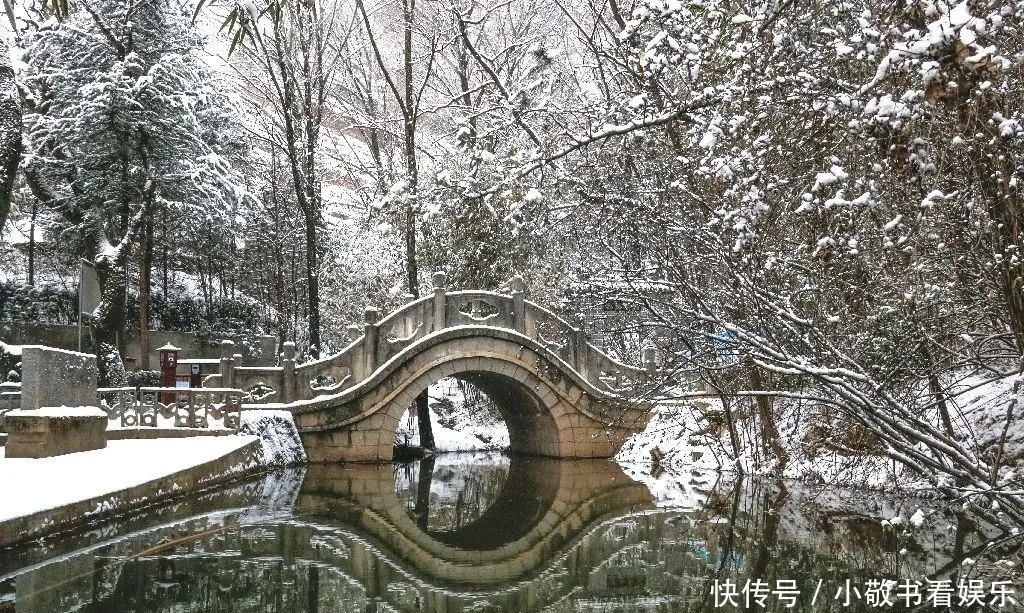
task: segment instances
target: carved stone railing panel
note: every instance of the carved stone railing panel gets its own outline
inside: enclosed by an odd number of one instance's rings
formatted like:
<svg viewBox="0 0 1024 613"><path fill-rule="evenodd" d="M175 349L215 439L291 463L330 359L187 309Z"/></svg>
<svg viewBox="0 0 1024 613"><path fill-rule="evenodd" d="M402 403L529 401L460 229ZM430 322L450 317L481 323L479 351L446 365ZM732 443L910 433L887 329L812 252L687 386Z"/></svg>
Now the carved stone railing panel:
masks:
<svg viewBox="0 0 1024 613"><path fill-rule="evenodd" d="M271 399L280 400L283 389L283 369L279 367L234 367L231 382L232 387L241 389L246 391L255 402L258 397L262 403Z"/></svg>
<svg viewBox="0 0 1024 613"><path fill-rule="evenodd" d="M402 309L381 321L378 325L379 332L376 357L378 364L382 364L399 353L413 343L430 333L433 323L433 319L431 298L423 298L406 305Z"/></svg>
<svg viewBox="0 0 1024 613"><path fill-rule="evenodd" d="M246 397L255 403L262 403L276 401L279 394L279 391L264 381L259 381L243 389Z"/></svg>
<svg viewBox="0 0 1024 613"><path fill-rule="evenodd" d="M320 395L336 393L352 385L356 382L355 366L361 353L361 345L357 342L349 345L339 353L294 367L294 374L297 382L295 386L296 400L305 400L314 398Z"/></svg>
<svg viewBox="0 0 1024 613"><path fill-rule="evenodd" d="M364 381L391 359L429 335L458 326L471 326L512 330L536 341L598 390L625 396L642 388L641 383L651 377L653 367L642 369L620 363L589 343L585 334L552 312L524 299L525 285L520 277L513 280L511 296L485 291L446 291L444 273L434 273L432 294L409 302L383 319L375 308L366 308L362 324L347 327L350 345L337 354L300 365L294 363L295 348L293 343L285 343L280 366L272 368L244 368L231 366L230 361L222 360L222 374L219 381L247 390L250 397L264 401L269 399L286 404L341 392Z"/></svg>
<svg viewBox="0 0 1024 613"><path fill-rule="evenodd" d="M514 319L513 306L511 297L492 292L459 291L446 294L446 327L469 325L480 325L492 327L509 329L514 328Z"/></svg>
<svg viewBox="0 0 1024 613"><path fill-rule="evenodd" d="M596 375L596 382L601 383L598 387L614 393L623 394L629 394L637 391L637 379L633 373L627 373L620 369L614 367L610 369L600 369L600 373Z"/></svg>
<svg viewBox="0 0 1024 613"><path fill-rule="evenodd" d="M351 367L341 364L333 364L321 369L308 382L309 389L316 395L326 393L335 393L344 389L352 384L353 373Z"/></svg>
<svg viewBox="0 0 1024 613"><path fill-rule="evenodd" d="M237 429L240 424L240 413L246 392L241 389L227 388L178 388L141 387L137 388L98 388L97 393L99 405L107 414L109 420L118 422L121 427L158 427L162 421L171 421L174 427L207 428L218 423L227 429Z"/></svg>

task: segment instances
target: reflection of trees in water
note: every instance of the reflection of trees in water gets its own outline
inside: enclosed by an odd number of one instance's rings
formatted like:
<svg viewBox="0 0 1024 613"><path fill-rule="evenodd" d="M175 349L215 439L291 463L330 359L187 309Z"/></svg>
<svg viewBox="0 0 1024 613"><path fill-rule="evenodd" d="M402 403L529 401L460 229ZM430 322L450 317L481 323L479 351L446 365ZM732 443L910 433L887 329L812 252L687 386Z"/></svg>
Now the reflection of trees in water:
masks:
<svg viewBox="0 0 1024 613"><path fill-rule="evenodd" d="M433 532L457 531L478 519L496 502L509 473L509 465L506 458L495 456L493 462L459 463L446 463L451 458L442 458L440 462L431 457L396 467L396 488L399 499L421 528Z"/></svg>

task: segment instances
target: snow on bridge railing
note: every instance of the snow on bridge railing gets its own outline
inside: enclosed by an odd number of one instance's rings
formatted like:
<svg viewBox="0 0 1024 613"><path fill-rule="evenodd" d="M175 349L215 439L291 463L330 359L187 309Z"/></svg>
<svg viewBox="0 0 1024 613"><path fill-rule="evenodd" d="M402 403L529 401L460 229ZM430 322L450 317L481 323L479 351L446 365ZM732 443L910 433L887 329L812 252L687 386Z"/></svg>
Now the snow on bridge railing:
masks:
<svg viewBox="0 0 1024 613"><path fill-rule="evenodd" d="M167 427L208 428L219 423L226 429L237 429L240 424L240 413L248 392L241 389L208 387L197 388L149 387L117 387L96 389L100 408L106 412L109 420L118 422L121 427Z"/></svg>
<svg viewBox="0 0 1024 613"><path fill-rule="evenodd" d="M381 320L378 309L366 308L362 327L349 326L350 344L336 354L302 364L296 364L294 343L284 343L279 367L236 367L236 357L221 358L221 373L207 377L205 384L228 386L245 390L258 402L267 401L287 403L338 393L367 379L379 368L411 345L431 334L459 326L481 326L511 330L534 340L599 390L610 393L628 395L643 392L641 383L651 381L654 375L653 352L645 351L643 369L619 362L588 342L586 334L552 312L525 299L525 284L520 276L513 279L511 295L475 290L447 291L445 273L434 273L433 278L433 294L410 301Z"/></svg>

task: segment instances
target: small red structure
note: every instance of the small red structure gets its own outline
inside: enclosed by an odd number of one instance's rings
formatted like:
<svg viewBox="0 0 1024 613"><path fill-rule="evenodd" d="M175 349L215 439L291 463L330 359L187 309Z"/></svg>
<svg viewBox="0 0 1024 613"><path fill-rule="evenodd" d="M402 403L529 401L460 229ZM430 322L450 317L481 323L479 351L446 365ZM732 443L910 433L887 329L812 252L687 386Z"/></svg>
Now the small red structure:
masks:
<svg viewBox="0 0 1024 613"><path fill-rule="evenodd" d="M168 343L158 349L160 359L161 375L161 387L168 387L172 388L176 386L176 373L180 349ZM174 401L174 394L169 392L162 392L160 401L166 405Z"/></svg>

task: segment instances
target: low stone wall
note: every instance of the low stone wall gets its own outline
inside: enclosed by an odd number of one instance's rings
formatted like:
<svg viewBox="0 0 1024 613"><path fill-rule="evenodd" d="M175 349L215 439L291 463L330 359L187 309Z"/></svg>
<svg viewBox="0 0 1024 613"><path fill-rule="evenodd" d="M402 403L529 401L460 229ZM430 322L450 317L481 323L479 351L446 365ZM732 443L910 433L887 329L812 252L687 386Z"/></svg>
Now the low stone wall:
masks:
<svg viewBox="0 0 1024 613"><path fill-rule="evenodd" d="M106 431L107 440L155 439L160 438L184 438L202 436L224 436L236 434L236 430L221 428L171 428L149 427L135 427L131 428L114 428Z"/></svg>
<svg viewBox="0 0 1024 613"><path fill-rule="evenodd" d="M214 359L222 357L220 343L225 338L236 342L236 346L243 355L242 364L249 366L262 366L275 364L277 359L276 338L272 336L259 336L258 340L261 356L246 355L241 349L241 338L236 336L217 337L214 342L207 342L195 334L186 332L150 330L150 368L155 369L159 368L159 355L156 349L168 343L181 348L183 358ZM45 345L70 350L78 347L78 326L70 325L36 324L21 322L0 322L0 340L13 345ZM124 357L139 359L141 351L137 338L132 338L125 345Z"/></svg>
<svg viewBox="0 0 1024 613"><path fill-rule="evenodd" d="M265 470L261 463L261 447L259 441L253 441L235 450L214 460L140 485L40 512L0 522L0 548L36 539L47 534L82 528L117 516L172 499L187 496L240 479L250 477Z"/></svg>
<svg viewBox="0 0 1024 613"><path fill-rule="evenodd" d="M106 430L108 422L107 415L97 407L58 408L49 407L31 411L17 410L4 414L4 423L8 433L5 458L44 458L105 448L107 443Z"/></svg>

